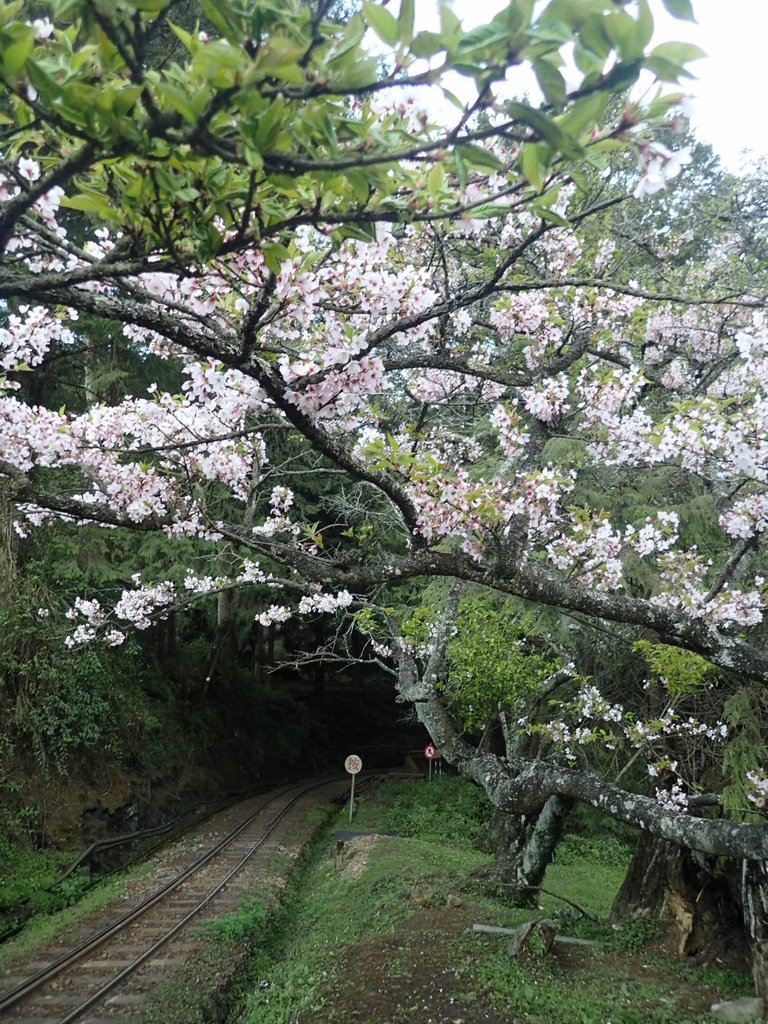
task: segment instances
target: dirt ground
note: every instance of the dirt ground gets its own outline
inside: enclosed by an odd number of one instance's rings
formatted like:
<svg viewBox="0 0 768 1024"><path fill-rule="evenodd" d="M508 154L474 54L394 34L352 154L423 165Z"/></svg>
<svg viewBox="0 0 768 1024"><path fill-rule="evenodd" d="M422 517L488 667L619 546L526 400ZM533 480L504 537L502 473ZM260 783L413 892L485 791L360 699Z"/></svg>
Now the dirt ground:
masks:
<svg viewBox="0 0 768 1024"><path fill-rule="evenodd" d="M482 987L472 988L475 960L471 948L473 942L505 942L504 937L475 937L470 931L476 916L470 907L418 909L394 935L370 937L357 945L346 960L340 964L332 995L334 1024L494 1024L513 1024L508 1011L490 1004ZM573 978L574 985L587 986L598 974L603 981L607 974L611 977L618 999L652 980L668 987L668 994L694 1018L704 1014L720 997L715 989L673 978L653 962L644 962L642 953L596 952L588 948L556 945L547 958L547 970ZM297 1024L329 1024L327 1010L302 1017ZM532 984L536 984L536 965L531 965Z"/></svg>

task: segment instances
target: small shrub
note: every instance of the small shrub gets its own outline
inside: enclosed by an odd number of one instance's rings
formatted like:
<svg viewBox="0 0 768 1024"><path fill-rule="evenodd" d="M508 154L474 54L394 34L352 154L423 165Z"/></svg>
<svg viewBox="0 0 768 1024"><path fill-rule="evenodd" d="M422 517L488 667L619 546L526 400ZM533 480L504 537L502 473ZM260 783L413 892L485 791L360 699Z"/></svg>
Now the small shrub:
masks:
<svg viewBox="0 0 768 1024"><path fill-rule="evenodd" d="M661 924L657 918L648 916L627 917L622 923L616 934L616 944L618 948L627 952L634 952L650 941L658 938L661 934Z"/></svg>
<svg viewBox="0 0 768 1024"><path fill-rule="evenodd" d="M234 912L216 920L210 922L200 929L200 933L217 940L235 944L240 944L253 937L255 931L264 925L269 915L270 907L259 897L254 897L242 902Z"/></svg>

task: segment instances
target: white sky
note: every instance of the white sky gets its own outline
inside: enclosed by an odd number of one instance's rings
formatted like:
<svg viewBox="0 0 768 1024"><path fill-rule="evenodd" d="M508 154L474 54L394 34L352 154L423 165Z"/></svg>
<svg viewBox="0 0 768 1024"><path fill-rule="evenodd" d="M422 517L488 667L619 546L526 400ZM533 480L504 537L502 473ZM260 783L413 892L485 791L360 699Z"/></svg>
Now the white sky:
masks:
<svg viewBox="0 0 768 1024"><path fill-rule="evenodd" d="M693 126L699 138L710 143L729 169L736 171L743 162L742 151L749 150L756 156L768 153L768 0L692 0L698 24L676 20L668 15L660 0L649 0L656 23L655 43L673 39L694 42L708 54L707 58L692 64L690 68L698 79L683 82L682 88L694 96ZM504 0L454 0L454 9L466 28L487 21L504 6ZM434 0L417 0L418 15L427 17L437 9ZM520 88L527 88L532 98L536 95L534 83L527 82Z"/></svg>

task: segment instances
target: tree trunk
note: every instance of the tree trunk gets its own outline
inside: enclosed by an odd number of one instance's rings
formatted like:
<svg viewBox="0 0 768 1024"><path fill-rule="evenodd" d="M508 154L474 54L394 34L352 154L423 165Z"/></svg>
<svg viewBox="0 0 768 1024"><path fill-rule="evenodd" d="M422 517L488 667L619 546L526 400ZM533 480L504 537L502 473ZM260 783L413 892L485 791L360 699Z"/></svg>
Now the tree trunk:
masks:
<svg viewBox="0 0 768 1024"><path fill-rule="evenodd" d="M504 886L506 894L515 905L524 906L535 905L538 899L538 891L553 855L573 802L552 795L545 803L537 815L519 816L495 810L491 824L481 844L495 854L494 863L478 872L484 879Z"/></svg>
<svg viewBox="0 0 768 1024"><path fill-rule="evenodd" d="M176 613L172 609L165 618L157 620L153 625L150 636L151 640L151 651L156 668L160 674L174 681L178 680L178 654L176 634Z"/></svg>
<svg viewBox="0 0 768 1024"><path fill-rule="evenodd" d="M627 917L664 918L668 926L667 939L670 952L705 962L717 961L738 968L744 968L750 961L749 947L740 910L736 865L740 862L728 861L723 865L715 859L691 852L643 832L640 838L626 876L612 907L611 920L616 923Z"/></svg>
<svg viewBox="0 0 768 1024"><path fill-rule="evenodd" d="M266 651L265 644L265 627L255 620L252 627L253 645L252 678L256 684L261 685L265 682L265 678Z"/></svg>
<svg viewBox="0 0 768 1024"><path fill-rule="evenodd" d="M9 600L15 593L18 550L18 538L13 527L13 522L15 514L15 505L7 499L6 494L7 487L4 481L0 481L0 605Z"/></svg>
<svg viewBox="0 0 768 1024"><path fill-rule="evenodd" d="M209 679L216 681L219 691L225 692L234 688L237 670L237 661L238 649L236 624L237 618L238 596L235 590L221 590L217 596L217 622L214 641L213 655L208 674Z"/></svg>
<svg viewBox="0 0 768 1024"><path fill-rule="evenodd" d="M752 972L757 996L762 997L768 1007L768 861L741 861L740 890L745 930L752 941Z"/></svg>

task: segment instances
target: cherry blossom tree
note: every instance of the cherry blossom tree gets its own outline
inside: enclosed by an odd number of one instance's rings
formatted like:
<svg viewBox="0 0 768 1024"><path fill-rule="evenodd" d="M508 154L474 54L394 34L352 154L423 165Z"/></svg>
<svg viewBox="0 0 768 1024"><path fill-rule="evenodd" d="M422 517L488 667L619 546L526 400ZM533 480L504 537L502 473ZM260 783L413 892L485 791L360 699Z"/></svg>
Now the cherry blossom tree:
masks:
<svg viewBox="0 0 768 1024"><path fill-rule="evenodd" d="M159 566L113 600L82 594L69 611L68 644L113 644L181 604L257 586L269 597L258 617L263 626L301 615L357 613L372 656L398 670L399 686L446 755L484 787L498 809L537 820L549 798L581 799L691 849L761 861L768 857L766 826L694 817L663 800L627 792L569 764L481 753L459 738L438 690L451 616L419 662L386 611L392 594L436 578L455 580L574 615L642 628L660 643L694 652L724 671L765 683L768 661L759 636L768 592L759 553L768 518L765 281L735 276L739 233L723 229L698 265L665 260L663 249L684 244L659 232L655 273L634 277L605 226L616 211L647 201L685 173L691 154L673 141L692 45L666 42L649 50L654 25L648 1L535 4L514 0L486 25L465 33L447 2L440 5L439 29L415 33L413 0L402 0L398 14L370 1L349 19L331 20L329 3L200 0L200 26L176 23L173 0L120 0L108 9L79 0L52 0L49 15L27 23L13 4L0 8L0 79L8 92L0 118L0 296L5 302L0 341L0 469L19 535L60 520L188 538L201 555L184 566ZM71 411L26 400L37 369L81 343L92 317L111 322L139 355L167 360L179 382ZM688 540L676 498L680 490L709 503L712 543L705 553ZM304 478L333 473L340 485L316 522L300 514ZM506 72L520 63L532 67L545 98L540 106L507 97ZM665 473L668 484L641 517L625 495L642 480ZM298 446L296 460L274 462L276 433ZM768 785L760 764L748 780L756 809ZM162 32L180 44L168 60L151 61ZM642 73L660 83L637 100L626 93ZM451 73L471 86L469 101L451 92ZM689 17L688 4L668 1L672 14ZM209 568L224 543L231 556ZM438 97L456 112L435 114Z"/></svg>

